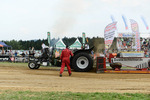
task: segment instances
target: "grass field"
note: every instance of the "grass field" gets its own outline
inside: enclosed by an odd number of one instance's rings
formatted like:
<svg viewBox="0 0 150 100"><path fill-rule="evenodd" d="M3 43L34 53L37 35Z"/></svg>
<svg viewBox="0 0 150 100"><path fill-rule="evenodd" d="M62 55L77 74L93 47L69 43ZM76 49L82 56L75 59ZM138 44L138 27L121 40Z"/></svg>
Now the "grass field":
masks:
<svg viewBox="0 0 150 100"><path fill-rule="evenodd" d="M29 64L27 63L19 63L7 62L0 62L0 65L5 67L6 66L12 67L16 66L21 67L25 67Z"/></svg>
<svg viewBox="0 0 150 100"><path fill-rule="evenodd" d="M0 95L0 99L3 100L150 100L150 94L141 94L135 93L137 94L125 93L121 94L117 93L97 93L99 92L93 93L80 93L64 92L39 92L23 91L11 91L7 90L9 91L0 91L1 92Z"/></svg>

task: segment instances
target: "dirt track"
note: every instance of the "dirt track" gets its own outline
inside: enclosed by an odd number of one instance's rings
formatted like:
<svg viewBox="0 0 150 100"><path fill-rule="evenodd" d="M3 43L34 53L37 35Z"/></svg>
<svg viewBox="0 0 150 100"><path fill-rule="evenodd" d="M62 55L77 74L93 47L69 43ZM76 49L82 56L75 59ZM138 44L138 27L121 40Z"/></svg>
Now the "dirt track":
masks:
<svg viewBox="0 0 150 100"><path fill-rule="evenodd" d="M19 90L44 91L62 91L81 92L114 92L123 93L127 92L134 93L138 92L139 93L150 93L150 74L110 74L106 73L102 74L97 74L93 72L83 73L75 72L74 71L72 76L70 78L66 70L63 74L63 77L59 77L59 71L54 68L49 68L51 67L45 68L41 68L38 70L32 70L28 69L28 67L5 67L0 65L0 89L3 90Z"/></svg>

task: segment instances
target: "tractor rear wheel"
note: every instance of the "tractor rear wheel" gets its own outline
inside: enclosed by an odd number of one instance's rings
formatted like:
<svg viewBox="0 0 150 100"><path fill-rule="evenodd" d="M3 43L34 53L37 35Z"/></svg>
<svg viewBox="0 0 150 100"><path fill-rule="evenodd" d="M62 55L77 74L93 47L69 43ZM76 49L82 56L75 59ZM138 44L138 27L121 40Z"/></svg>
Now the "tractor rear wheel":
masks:
<svg viewBox="0 0 150 100"><path fill-rule="evenodd" d="M74 70L78 72L86 72L90 71L93 67L93 60L91 56L87 53L86 53L80 52L82 53L79 53L75 55L73 56L75 57L73 57L71 62L73 63L71 64Z"/></svg>

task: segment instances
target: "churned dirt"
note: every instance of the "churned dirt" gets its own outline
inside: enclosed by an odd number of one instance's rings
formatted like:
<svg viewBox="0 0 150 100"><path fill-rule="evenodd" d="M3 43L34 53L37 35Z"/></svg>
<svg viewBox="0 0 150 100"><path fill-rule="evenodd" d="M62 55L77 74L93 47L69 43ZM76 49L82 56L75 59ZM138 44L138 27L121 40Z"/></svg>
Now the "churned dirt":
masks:
<svg viewBox="0 0 150 100"><path fill-rule="evenodd" d="M32 70L27 67L21 67L17 66L15 67L1 66L0 64L0 90L4 90L23 91L27 91L25 90L34 91L62 91L81 92L106 92L129 93L150 93L150 74L112 74L104 73L88 72L72 72L72 77L68 76L68 75L67 71L64 71L63 76L64 77L59 77L59 68L44 67L37 70Z"/></svg>

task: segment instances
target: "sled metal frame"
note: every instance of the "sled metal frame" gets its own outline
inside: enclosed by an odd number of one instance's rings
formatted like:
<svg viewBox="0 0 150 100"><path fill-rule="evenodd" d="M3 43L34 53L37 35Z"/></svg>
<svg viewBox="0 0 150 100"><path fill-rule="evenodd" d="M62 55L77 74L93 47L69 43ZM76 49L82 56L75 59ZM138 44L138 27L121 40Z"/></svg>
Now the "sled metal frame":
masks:
<svg viewBox="0 0 150 100"><path fill-rule="evenodd" d="M97 57L96 68L96 73L107 73L122 74L150 74L150 69L149 68L145 68L139 69L138 68L132 69L124 69L114 70L110 68L106 68L106 60L105 62L106 58L104 57Z"/></svg>

